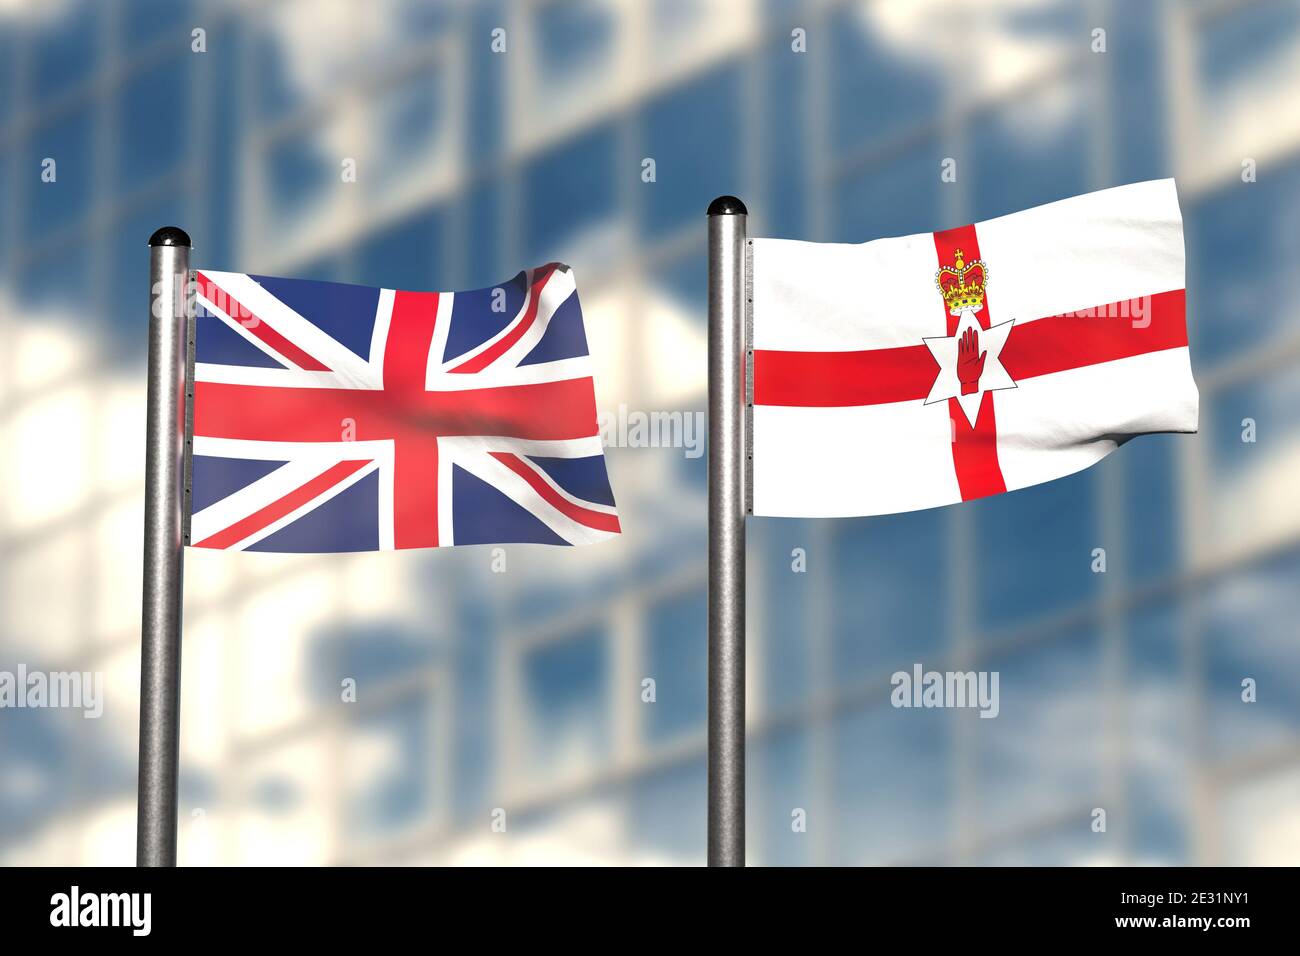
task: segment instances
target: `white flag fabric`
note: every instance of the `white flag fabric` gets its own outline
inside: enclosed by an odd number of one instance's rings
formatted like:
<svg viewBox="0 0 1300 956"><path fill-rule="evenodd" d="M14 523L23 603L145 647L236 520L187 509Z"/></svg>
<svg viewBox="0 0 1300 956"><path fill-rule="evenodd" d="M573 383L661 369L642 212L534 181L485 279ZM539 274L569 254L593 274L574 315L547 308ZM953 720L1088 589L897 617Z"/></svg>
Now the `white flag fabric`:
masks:
<svg viewBox="0 0 1300 956"><path fill-rule="evenodd" d="M754 515L820 517L874 515L930 508L1029 486L1079 472L1139 433L1197 431L1199 395L1191 373L1184 307L1184 242L1175 185L1171 178L1103 190L959 228L856 244L832 244L772 239L752 240L753 417L752 506Z"/></svg>

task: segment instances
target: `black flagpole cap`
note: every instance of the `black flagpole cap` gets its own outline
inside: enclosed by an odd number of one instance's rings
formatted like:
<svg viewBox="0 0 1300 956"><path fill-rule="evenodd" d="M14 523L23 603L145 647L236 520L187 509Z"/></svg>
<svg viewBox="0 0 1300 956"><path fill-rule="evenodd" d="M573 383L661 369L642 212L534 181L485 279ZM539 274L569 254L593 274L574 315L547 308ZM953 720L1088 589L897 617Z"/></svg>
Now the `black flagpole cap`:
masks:
<svg viewBox="0 0 1300 956"><path fill-rule="evenodd" d="M747 209L745 205L739 198L727 195L715 198L710 204L707 211L707 216L730 215L747 215Z"/></svg>
<svg viewBox="0 0 1300 956"><path fill-rule="evenodd" d="M149 247L163 246L182 247L192 247L191 239L185 231L177 227L171 226L166 226L159 229L149 238Z"/></svg>

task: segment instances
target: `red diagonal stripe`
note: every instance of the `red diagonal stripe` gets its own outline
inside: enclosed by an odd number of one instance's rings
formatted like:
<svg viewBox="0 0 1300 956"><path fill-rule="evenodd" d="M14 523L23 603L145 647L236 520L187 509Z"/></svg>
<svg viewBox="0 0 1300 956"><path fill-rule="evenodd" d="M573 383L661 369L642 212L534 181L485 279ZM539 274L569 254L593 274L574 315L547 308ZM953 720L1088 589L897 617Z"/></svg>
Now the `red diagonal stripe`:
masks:
<svg viewBox="0 0 1300 956"><path fill-rule="evenodd" d="M254 314L241 303L214 283L203 272L197 272L197 282L201 294L270 348L302 369L316 371L331 371L326 366L279 333L262 318Z"/></svg>
<svg viewBox="0 0 1300 956"><path fill-rule="evenodd" d="M563 514L578 522L597 529L617 533L621 531L617 516L593 510L574 504L562 496L533 469L514 454L498 452L490 452L492 456L526 481L540 497Z"/></svg>
<svg viewBox="0 0 1300 956"><path fill-rule="evenodd" d="M200 547L219 549L230 547L271 524L309 502L369 463L369 460L351 460L339 462L298 488L238 522L194 545Z"/></svg>
<svg viewBox="0 0 1300 956"><path fill-rule="evenodd" d="M521 338L535 322L538 310L541 292L558 265L553 263L543 267L535 271L529 301L524 314L518 323L497 341L493 345L450 370L456 373L468 373L479 372L502 355Z"/></svg>

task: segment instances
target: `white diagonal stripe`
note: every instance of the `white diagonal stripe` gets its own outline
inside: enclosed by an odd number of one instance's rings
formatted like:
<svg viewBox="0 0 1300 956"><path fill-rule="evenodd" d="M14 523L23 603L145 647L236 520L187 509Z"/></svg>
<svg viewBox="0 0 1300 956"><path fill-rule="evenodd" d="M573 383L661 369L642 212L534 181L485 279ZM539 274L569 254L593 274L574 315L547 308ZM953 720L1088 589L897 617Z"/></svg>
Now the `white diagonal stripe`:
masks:
<svg viewBox="0 0 1300 956"><path fill-rule="evenodd" d="M274 330L326 366L352 387L363 388L380 388L378 371L371 364L334 339L313 323L296 312L246 274L208 272L204 270L205 275L252 313L268 323Z"/></svg>

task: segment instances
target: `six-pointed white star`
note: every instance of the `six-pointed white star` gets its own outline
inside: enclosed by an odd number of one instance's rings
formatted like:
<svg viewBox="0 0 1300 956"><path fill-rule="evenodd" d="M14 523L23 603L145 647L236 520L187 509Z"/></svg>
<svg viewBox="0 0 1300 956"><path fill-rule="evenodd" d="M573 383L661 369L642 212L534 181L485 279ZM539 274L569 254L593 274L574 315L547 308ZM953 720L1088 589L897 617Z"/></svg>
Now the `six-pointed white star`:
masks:
<svg viewBox="0 0 1300 956"><path fill-rule="evenodd" d="M956 397L973 429L984 392L1015 388L1016 384L1002 364L1000 356L1015 321L1010 320L987 329L981 328L972 310L966 310L961 313L955 335L923 339L940 368L924 405ZM978 381L978 390L966 395L961 394L961 383L958 373L959 344L963 334L972 327L978 336L977 354L986 353L983 369Z"/></svg>

